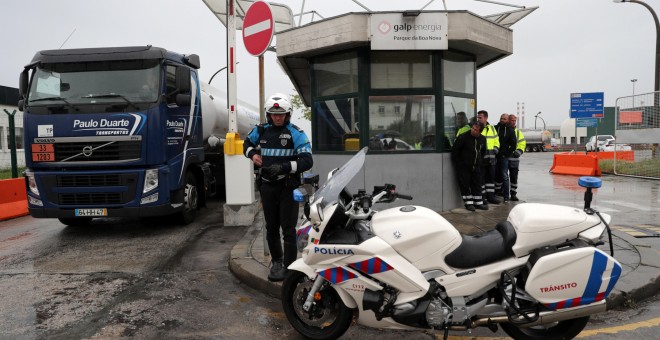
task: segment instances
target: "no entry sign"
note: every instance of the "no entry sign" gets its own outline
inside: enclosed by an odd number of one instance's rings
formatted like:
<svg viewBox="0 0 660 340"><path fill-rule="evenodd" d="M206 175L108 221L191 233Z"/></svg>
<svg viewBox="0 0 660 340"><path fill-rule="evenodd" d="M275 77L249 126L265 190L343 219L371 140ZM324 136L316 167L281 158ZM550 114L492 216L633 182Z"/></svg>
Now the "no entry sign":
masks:
<svg viewBox="0 0 660 340"><path fill-rule="evenodd" d="M243 29L242 31L244 44L248 52L254 56L259 56L263 54L270 45L274 31L274 22L272 12L268 3L263 1L258 1L251 5L245 15L243 22Z"/></svg>

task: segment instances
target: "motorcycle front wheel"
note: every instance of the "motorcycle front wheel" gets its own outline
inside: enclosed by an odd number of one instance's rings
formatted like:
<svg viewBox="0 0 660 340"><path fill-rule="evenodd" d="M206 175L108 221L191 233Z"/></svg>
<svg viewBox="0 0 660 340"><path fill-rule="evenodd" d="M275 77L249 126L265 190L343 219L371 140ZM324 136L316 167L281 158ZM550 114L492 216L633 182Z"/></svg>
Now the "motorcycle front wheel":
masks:
<svg viewBox="0 0 660 340"><path fill-rule="evenodd" d="M589 320L589 316L585 317L561 321L550 324L526 328L507 323L499 324L505 332L514 339L519 340L557 340L572 339L580 333L586 326Z"/></svg>
<svg viewBox="0 0 660 340"><path fill-rule="evenodd" d="M282 302L284 311L287 318L293 327L302 335L311 339L335 339L341 336L348 328L352 320L353 311L343 303L335 290L328 285L324 285L317 293L312 308L308 311L303 310L303 305L307 298L307 296L313 285L314 281L308 278L306 274L296 271L292 271L284 280L282 288Z"/></svg>

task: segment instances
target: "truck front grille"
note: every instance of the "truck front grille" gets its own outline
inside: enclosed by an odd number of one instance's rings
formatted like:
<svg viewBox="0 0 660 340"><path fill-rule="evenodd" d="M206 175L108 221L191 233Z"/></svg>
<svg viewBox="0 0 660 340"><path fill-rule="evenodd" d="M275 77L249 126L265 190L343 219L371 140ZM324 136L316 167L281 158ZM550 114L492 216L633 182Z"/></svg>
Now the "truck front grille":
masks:
<svg viewBox="0 0 660 340"><path fill-rule="evenodd" d="M117 174L107 174L102 175L63 175L57 176L57 187L76 187L107 186L117 186L122 185L122 178ZM130 176L133 177L138 177L136 176Z"/></svg>
<svg viewBox="0 0 660 340"><path fill-rule="evenodd" d="M118 204L122 203L121 193L73 193L71 194L59 194L59 204L66 205L75 205L79 206L88 205L97 205Z"/></svg>
<svg viewBox="0 0 660 340"><path fill-rule="evenodd" d="M51 188L54 190L45 190L44 194L50 202L64 206L74 206L78 208L90 205L95 206L106 206L112 204L125 204L135 200L135 194L139 191L138 184L140 176L138 172L128 172L97 174L87 174L75 173L51 174L41 176L41 181L45 188Z"/></svg>
<svg viewBox="0 0 660 340"><path fill-rule="evenodd" d="M63 142L54 144L55 157L55 161L60 162L86 162L109 161L122 161L139 159L141 154L141 141L116 141L106 142L79 142L65 143Z"/></svg>

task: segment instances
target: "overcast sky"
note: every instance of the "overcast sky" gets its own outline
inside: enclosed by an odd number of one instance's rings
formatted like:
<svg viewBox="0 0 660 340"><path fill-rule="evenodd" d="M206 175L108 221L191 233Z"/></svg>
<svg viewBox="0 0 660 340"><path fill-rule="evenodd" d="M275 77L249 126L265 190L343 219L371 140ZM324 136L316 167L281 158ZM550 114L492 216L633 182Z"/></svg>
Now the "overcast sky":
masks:
<svg viewBox="0 0 660 340"><path fill-rule="evenodd" d="M644 6L632 3L614 3L610 0L498 0L502 2L530 7L539 6L537 10L513 26L513 54L478 71L478 109L487 109L493 116L490 122L495 122L500 113L517 113L517 103L523 103L527 118L525 127L533 127L535 114L540 111L547 124L557 126L569 116L569 94L575 92L605 92L605 105L613 106L618 97L633 95L632 79L638 79L635 85L635 94L651 92L654 86L654 73L656 32L652 16ZM185 54L196 53L201 57L201 79L207 82L214 72L226 65L226 30L201 0L3 0L0 15L2 58L0 64L0 85L18 87L18 74L38 50L64 48L146 45L150 44ZM240 99L258 104L257 59L244 52L240 31L237 36L238 52L238 95ZM266 95L275 92L294 93L294 87L276 63L274 53L268 52L266 56ZM326 18L348 12L362 12L362 8L350 0L306 0L305 11L315 10ZM358 0L373 11L419 9L430 0ZM480 15L500 13L514 8L468 0L446 0L448 10L466 9ZM303 0L275 0L291 7L294 13L300 12ZM224 71L211 84L225 90ZM442 0L435 0L426 10L444 10ZM646 1L660 13L660 6L657 0ZM295 123L308 128L306 123L294 118Z"/></svg>

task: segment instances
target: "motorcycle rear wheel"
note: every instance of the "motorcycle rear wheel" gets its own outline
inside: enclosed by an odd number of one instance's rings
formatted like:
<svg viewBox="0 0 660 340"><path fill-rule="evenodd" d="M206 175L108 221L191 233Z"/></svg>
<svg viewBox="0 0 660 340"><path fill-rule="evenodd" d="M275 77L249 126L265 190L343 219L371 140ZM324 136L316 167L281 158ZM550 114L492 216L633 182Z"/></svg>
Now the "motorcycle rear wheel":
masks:
<svg viewBox="0 0 660 340"><path fill-rule="evenodd" d="M589 320L589 316L585 317L561 321L552 324L526 328L507 323L500 324L501 328L510 336L514 339L519 340L557 340L572 339L580 333L586 326Z"/></svg>
<svg viewBox="0 0 660 340"><path fill-rule="evenodd" d="M345 305L334 289L328 286L319 290L320 295L320 299L316 300L312 308L309 312L303 310L303 305L312 286L315 281L309 279L306 274L296 271L291 271L284 280L282 288L282 302L285 315L295 330L304 336L311 339L336 339L346 332L352 321L353 311Z"/></svg>

